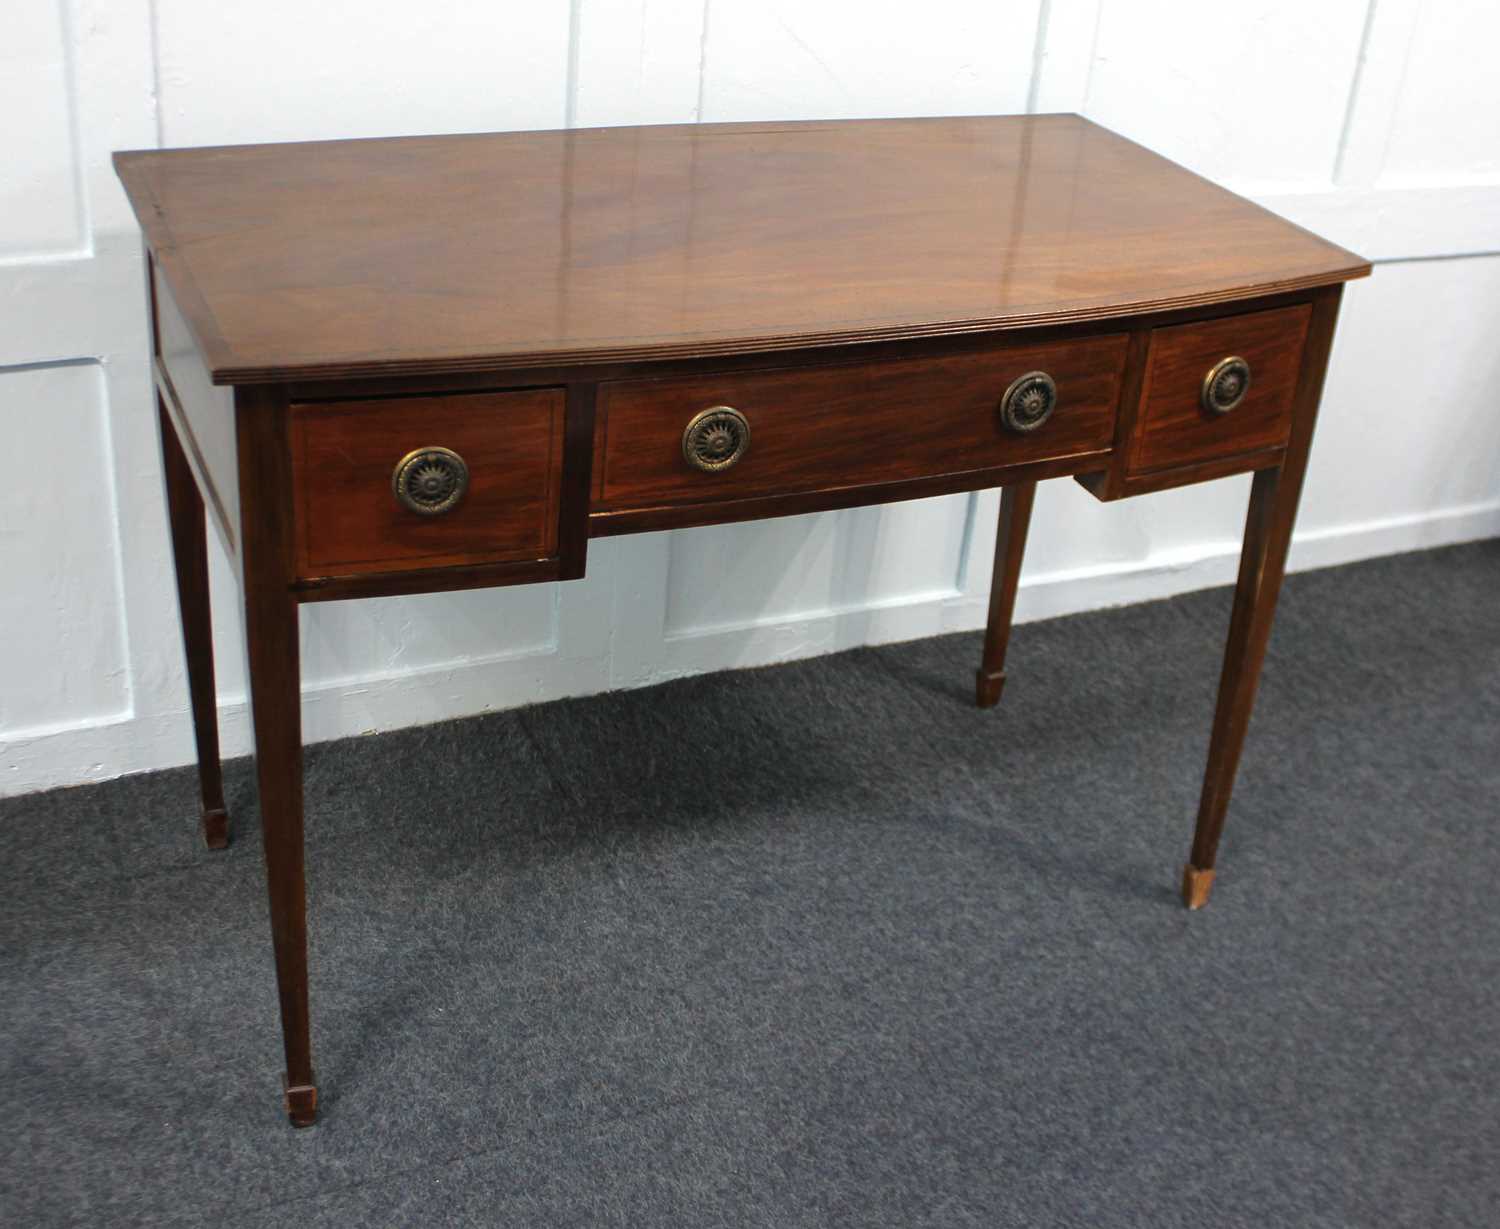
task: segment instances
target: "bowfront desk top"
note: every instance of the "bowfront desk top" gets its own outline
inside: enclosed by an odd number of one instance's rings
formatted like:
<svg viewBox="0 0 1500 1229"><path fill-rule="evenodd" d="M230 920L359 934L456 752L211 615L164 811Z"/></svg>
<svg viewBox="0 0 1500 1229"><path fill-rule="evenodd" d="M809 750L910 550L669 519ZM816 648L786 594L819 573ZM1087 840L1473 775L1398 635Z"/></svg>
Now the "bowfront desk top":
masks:
<svg viewBox="0 0 1500 1229"><path fill-rule="evenodd" d="M1363 261L1077 115L669 126L403 138L143 152L118 155L119 167L153 250L218 383L505 368L531 364L695 357L1095 320L1333 284L1368 270Z"/></svg>
<svg viewBox="0 0 1500 1229"><path fill-rule="evenodd" d="M1070 475L1104 501L1239 473L1255 474L1202 797L1182 894L1191 908L1205 903L1290 542L1343 282L1369 273L1368 263L1076 115L568 130L134 152L115 159L146 239L163 460L200 769L203 835L212 848L229 840L219 767L205 528L213 524L239 576L286 1068L285 1105L294 1124L312 1123L317 1104L308 1010L297 623L300 602L578 578L592 536L759 518L1002 486L992 595L975 699L997 703L1036 481Z"/></svg>

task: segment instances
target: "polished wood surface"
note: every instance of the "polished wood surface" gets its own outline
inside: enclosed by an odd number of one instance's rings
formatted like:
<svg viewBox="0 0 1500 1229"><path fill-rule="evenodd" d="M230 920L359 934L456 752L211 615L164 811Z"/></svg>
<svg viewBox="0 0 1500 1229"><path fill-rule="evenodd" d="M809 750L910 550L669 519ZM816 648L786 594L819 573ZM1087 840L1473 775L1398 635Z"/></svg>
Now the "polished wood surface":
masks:
<svg viewBox="0 0 1500 1229"><path fill-rule="evenodd" d="M1155 330L1151 339L1140 410L1140 422L1131 452L1130 470L1140 472L1187 465L1284 446L1290 430L1292 406L1311 309L1305 305L1272 312L1261 312ZM1224 414L1204 410L1200 398L1205 376L1216 363L1232 355L1246 359L1252 378L1242 402Z"/></svg>
<svg viewBox="0 0 1500 1229"><path fill-rule="evenodd" d="M256 768L273 950L283 1037L285 1108L294 1126L312 1126L316 1110L316 1081L312 1067L308 980L300 687L299 605L287 582L294 573L293 485L285 399L273 388L236 391L236 413L244 535L241 571L247 681L256 752Z"/></svg>
<svg viewBox="0 0 1500 1229"><path fill-rule="evenodd" d="M238 383L324 376L503 368L525 364L723 354L1109 318L1331 284L1368 271L1367 263L1077 115L1046 115L587 129L118 153L116 163L147 239L219 382Z"/></svg>
<svg viewBox="0 0 1500 1229"><path fill-rule="evenodd" d="M1321 290L1313 301L1304 362L1296 388L1292 435L1280 465L1257 471L1252 484L1239 572L1188 872L1213 869L1273 622L1306 469L1343 287ZM1188 906L1196 908L1205 903L1213 876L1189 885Z"/></svg>
<svg viewBox="0 0 1500 1229"><path fill-rule="evenodd" d="M300 578L426 567L549 558L556 554L562 470L565 394L560 388L510 392L296 404L291 407L291 443ZM392 489L393 470L408 453L435 445L456 452L469 468L468 490L455 508L435 516L414 512L399 504Z"/></svg>
<svg viewBox="0 0 1500 1229"><path fill-rule="evenodd" d="M1102 452L1110 446L1125 351L1124 334L1039 346L1009 346L944 358L726 374L677 380L611 382L600 385L600 458L596 510L748 498L752 496L876 484ZM705 474L684 461L683 429L700 411L719 405L731 406L747 417L751 442L742 460L727 470ZM1040 427L1024 435L1005 428L999 412L1003 394L1012 381L1034 370L1046 370L1057 382L1057 408Z"/></svg>
<svg viewBox="0 0 1500 1229"><path fill-rule="evenodd" d="M1003 485L1073 475L1082 467L1103 465L1109 458L1107 450L1032 462L1016 463L983 470L965 470L912 477L887 483L829 487L793 493L779 493L740 499L713 499L695 503L671 503L592 512L589 519L590 533L597 537L798 515L994 488Z"/></svg>
<svg viewBox="0 0 1500 1229"><path fill-rule="evenodd" d="M1251 471L1255 475L1195 837L1181 887L1190 908L1206 902L1295 518L1342 282L1369 272L1368 264L1076 116L1042 116L589 130L120 154L116 162L147 237L167 485L206 812L219 795L203 531L205 513L219 527L241 583L269 901L285 1055L284 1108L298 1126L317 1116L308 998L298 627L300 603L582 577L591 536L743 520L1003 486L977 702L999 700L1036 482L1071 475L1105 501ZM470 492L449 514L424 519L398 505L391 470L410 450L450 447L469 462ZM740 409L751 426L751 448L734 468L703 474L683 457L682 431L694 414L720 403ZM1058 382L1054 416L1027 435L1003 427L999 401L1012 379L1041 369ZM1231 353L1252 363L1251 393L1227 415L1209 415L1198 402L1207 368Z"/></svg>
<svg viewBox="0 0 1500 1229"><path fill-rule="evenodd" d="M980 708L994 707L1001 697L1006 677L1005 663L1020 575L1036 490L1036 482L1026 482L1004 487L1001 498L982 659L976 675L976 702Z"/></svg>

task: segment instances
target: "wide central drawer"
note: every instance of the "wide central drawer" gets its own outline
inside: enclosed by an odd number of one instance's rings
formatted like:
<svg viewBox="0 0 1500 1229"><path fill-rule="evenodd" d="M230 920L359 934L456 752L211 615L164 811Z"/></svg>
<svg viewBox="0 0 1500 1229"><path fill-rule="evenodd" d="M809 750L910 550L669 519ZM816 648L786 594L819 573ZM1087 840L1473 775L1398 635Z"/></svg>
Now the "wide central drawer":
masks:
<svg viewBox="0 0 1500 1229"><path fill-rule="evenodd" d="M1109 335L929 358L602 383L598 402L603 439L593 504L600 509L644 508L878 484L983 470L1107 450L1111 445L1126 351L1126 335ZM1030 429L1018 429L1041 401L1025 399L1029 390L1035 397L1055 399L1049 416ZM1013 386L1021 404L1007 419L1001 401ZM1039 372L1048 379L1024 381Z"/></svg>

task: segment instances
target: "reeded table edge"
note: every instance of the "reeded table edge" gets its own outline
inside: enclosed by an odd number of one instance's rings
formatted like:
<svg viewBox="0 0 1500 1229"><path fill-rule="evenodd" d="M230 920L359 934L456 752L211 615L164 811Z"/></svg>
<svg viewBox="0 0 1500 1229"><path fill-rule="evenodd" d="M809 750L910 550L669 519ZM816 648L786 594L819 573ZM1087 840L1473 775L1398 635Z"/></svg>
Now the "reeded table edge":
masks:
<svg viewBox="0 0 1500 1229"><path fill-rule="evenodd" d="M469 354L402 360L363 358L301 364L239 365L214 356L219 347L208 347L214 385L258 384L310 380L514 370L535 367L583 366L642 361L722 357L843 345L1008 332L1130 317L1252 300L1342 283L1370 275L1370 263L1349 270L1156 300L1009 317L829 330L804 334L705 339L684 338L665 342Z"/></svg>

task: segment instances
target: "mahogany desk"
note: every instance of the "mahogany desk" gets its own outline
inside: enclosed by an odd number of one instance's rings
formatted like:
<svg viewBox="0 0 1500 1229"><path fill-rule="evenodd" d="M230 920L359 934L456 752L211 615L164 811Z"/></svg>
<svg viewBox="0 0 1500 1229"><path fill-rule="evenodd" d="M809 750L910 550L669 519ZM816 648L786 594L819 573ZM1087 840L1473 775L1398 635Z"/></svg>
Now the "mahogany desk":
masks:
<svg viewBox="0 0 1500 1229"><path fill-rule="evenodd" d="M131 152L114 157L147 241L162 446L208 846L228 842L216 727L205 523L215 526L240 578L290 1121L307 1126L317 1111L308 1014L297 616L302 602L580 578L590 537L777 516L1000 486L1004 489L977 703L996 704L1036 481L1070 475L1104 501L1250 471L1255 474L1196 831L1182 886L1189 908L1204 905L1285 564L1343 282L1369 273L1367 262L1074 115L624 128Z"/></svg>

